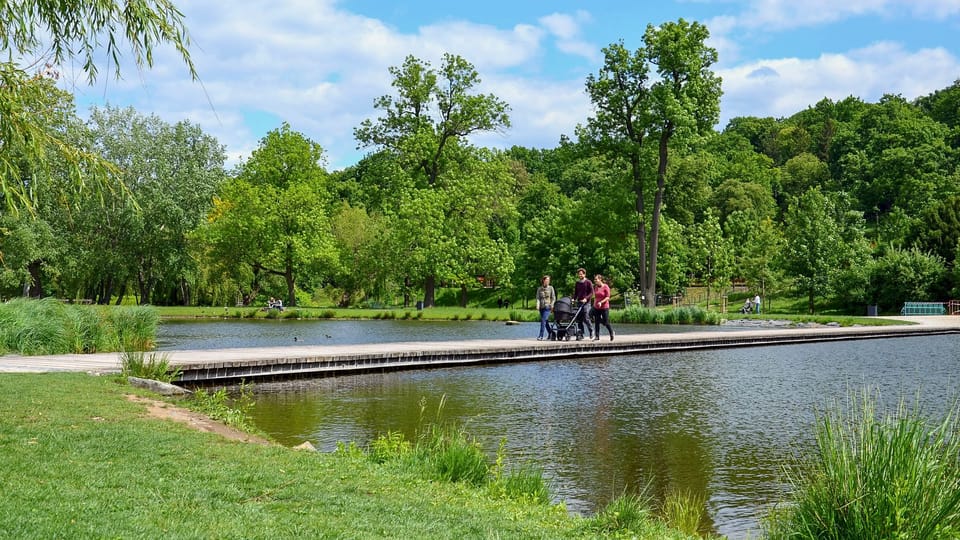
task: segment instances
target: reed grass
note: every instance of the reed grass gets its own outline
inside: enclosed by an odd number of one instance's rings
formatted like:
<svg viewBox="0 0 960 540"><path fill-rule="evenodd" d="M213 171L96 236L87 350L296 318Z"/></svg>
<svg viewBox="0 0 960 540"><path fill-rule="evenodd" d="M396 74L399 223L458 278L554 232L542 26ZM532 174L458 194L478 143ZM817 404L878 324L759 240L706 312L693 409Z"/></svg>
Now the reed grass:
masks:
<svg viewBox="0 0 960 540"><path fill-rule="evenodd" d="M701 526L706 513L706 499L704 495L685 491L676 490L668 492L661 507L660 517L668 526L690 535L698 535L701 531Z"/></svg>
<svg viewBox="0 0 960 540"><path fill-rule="evenodd" d="M960 537L960 435L957 405L937 421L929 422L917 402L909 409L902 398L893 413L879 414L879 393L864 390L861 394L850 398L846 413L838 404L833 410L818 415L815 438L817 450L813 456L787 468L787 478L793 487L793 494L788 503L772 512L765 523L769 538L893 538L932 539Z"/></svg>
<svg viewBox="0 0 960 540"><path fill-rule="evenodd" d="M148 355L141 351L126 351L121 354L121 377L135 377L154 380L169 383L179 378L182 372L179 368L171 369L169 362L169 355L164 353L159 355L152 353Z"/></svg>

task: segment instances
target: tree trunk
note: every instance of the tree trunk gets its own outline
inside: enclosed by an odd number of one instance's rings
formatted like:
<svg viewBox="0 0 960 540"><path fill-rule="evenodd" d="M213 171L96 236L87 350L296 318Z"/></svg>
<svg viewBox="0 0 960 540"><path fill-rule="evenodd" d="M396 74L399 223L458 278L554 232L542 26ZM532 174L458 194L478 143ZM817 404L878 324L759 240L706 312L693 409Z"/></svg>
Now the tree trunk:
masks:
<svg viewBox="0 0 960 540"><path fill-rule="evenodd" d="M425 279L424 290L424 307L434 307L435 297L436 275L430 275Z"/></svg>
<svg viewBox="0 0 960 540"><path fill-rule="evenodd" d="M647 286L648 292L647 307L655 307L656 303L655 295L659 237L659 229L668 160L668 144L673 130L669 123L662 133L660 138L657 181L657 186L654 199L650 233L649 271L647 277Z"/></svg>
<svg viewBox="0 0 960 540"><path fill-rule="evenodd" d="M28 268L31 277L27 291L27 295L31 297L37 298L41 297L43 293L42 286L42 277L41 273L42 265L42 260L36 260L29 263Z"/></svg>
<svg viewBox="0 0 960 540"><path fill-rule="evenodd" d="M288 297L287 305L291 307L296 307L295 284L295 280L292 268L288 266L288 267L284 275L287 287Z"/></svg>
<svg viewBox="0 0 960 540"><path fill-rule="evenodd" d="M411 281L409 276L404 276L403 299L403 304L404 308L409 308L410 304L410 295Z"/></svg>
<svg viewBox="0 0 960 540"><path fill-rule="evenodd" d="M461 284L460 305L461 308L467 308L467 302L468 292L466 284Z"/></svg>

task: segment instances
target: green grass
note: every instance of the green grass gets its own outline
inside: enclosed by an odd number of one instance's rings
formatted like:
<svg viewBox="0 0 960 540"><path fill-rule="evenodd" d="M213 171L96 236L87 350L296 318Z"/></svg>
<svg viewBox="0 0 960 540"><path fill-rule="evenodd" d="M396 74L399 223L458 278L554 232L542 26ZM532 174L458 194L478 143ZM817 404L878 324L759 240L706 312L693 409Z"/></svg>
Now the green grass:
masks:
<svg viewBox="0 0 960 540"><path fill-rule="evenodd" d="M126 393L145 393L119 383L117 378L93 377L82 374L0 374L0 486L0 530L5 538L525 538L689 538L677 532L638 535L619 529L597 530L589 519L568 515L562 505L531 504L506 497L493 497L487 489L464 482L437 481L410 470L396 459L378 465L359 453L316 453L229 441L213 434L197 432L181 424L146 417L144 405L124 399Z"/></svg>
<svg viewBox="0 0 960 540"><path fill-rule="evenodd" d="M937 422L929 422L918 405L908 408L902 400L892 413L878 412L879 395L865 391L858 397L851 398L846 408L836 404L831 411L818 415L816 430L817 453L788 468L788 478L793 488L794 497L770 516L767 525L769 538L890 538L935 539L960 537L960 429L957 406Z"/></svg>
<svg viewBox="0 0 960 540"><path fill-rule="evenodd" d="M159 319L157 311L150 307L140 306L127 306L113 307L101 306L69 305L52 298L38 300L19 298L0 304L0 354L11 351L26 355L41 355L52 354L147 350L153 348Z"/></svg>

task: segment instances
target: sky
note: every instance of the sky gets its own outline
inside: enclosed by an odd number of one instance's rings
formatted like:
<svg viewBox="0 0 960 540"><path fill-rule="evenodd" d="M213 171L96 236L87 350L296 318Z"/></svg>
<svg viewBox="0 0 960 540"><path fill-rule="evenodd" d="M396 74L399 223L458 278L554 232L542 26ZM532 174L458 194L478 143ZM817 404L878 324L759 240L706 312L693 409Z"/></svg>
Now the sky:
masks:
<svg viewBox="0 0 960 540"><path fill-rule="evenodd" d="M839 100L851 96L873 103L885 94L898 94L910 100L948 86L960 78L960 0L595 0L588 2L565 0L485 0L480 2L347 0L174 0L184 15L200 80L194 82L172 47L160 47L151 70L122 65L123 77L115 80L104 62L99 80L89 86L79 66L61 66L61 85L75 94L81 117L93 106L133 107L142 115L155 115L172 124L187 119L218 139L226 148L229 167L243 162L268 132L284 123L324 147L329 172L356 164L371 148L358 148L352 132L365 119L380 116L373 100L392 92L390 69L412 54L438 68L444 52L460 55L475 67L482 81L476 91L493 94L510 105L510 129L471 137L476 146L552 148L593 115L584 80L601 69L603 48L621 40L631 51L641 46L645 27L682 19L703 23L711 33L707 44L719 52L713 71L723 79L719 130L737 116L787 117L825 98Z"/></svg>

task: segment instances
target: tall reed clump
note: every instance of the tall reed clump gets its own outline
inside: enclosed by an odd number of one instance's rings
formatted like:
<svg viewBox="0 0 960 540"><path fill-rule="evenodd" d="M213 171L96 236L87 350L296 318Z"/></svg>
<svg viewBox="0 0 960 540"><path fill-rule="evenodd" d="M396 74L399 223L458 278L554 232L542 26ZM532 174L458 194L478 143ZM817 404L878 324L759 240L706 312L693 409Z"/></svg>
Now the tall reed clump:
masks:
<svg viewBox="0 0 960 540"><path fill-rule="evenodd" d="M926 420L918 403L908 410L902 398L894 412L880 415L877 410L878 395L864 389L861 395L850 399L846 415L838 405L832 411L818 415L815 436L817 449L814 455L787 468L787 478L793 487L793 493L789 501L770 515L765 524L769 538L896 538L927 539L960 537L960 434L957 405L935 423Z"/></svg>
<svg viewBox="0 0 960 540"><path fill-rule="evenodd" d="M0 305L0 341L3 349L18 352L25 355L35 355L56 354L70 352L70 329L67 312L68 306L53 298L37 300L25 298L17 298Z"/></svg>
<svg viewBox="0 0 960 540"><path fill-rule="evenodd" d="M154 347L159 316L158 311L149 306L124 306L114 308L108 311L107 321L111 326L116 345L116 350L131 350L138 351L149 350Z"/></svg>
<svg viewBox="0 0 960 540"><path fill-rule="evenodd" d="M148 355L142 352L132 352L126 351L121 354L121 375L125 377L136 377L169 383L179 378L182 371L178 368L172 370L169 363L169 355L152 353Z"/></svg>
<svg viewBox="0 0 960 540"><path fill-rule="evenodd" d="M13 351L26 355L105 352L124 350L146 350L153 347L159 318L156 310L149 307L122 307L108 308L100 306L68 305L54 298L38 299L17 298L0 305L0 351Z"/></svg>

